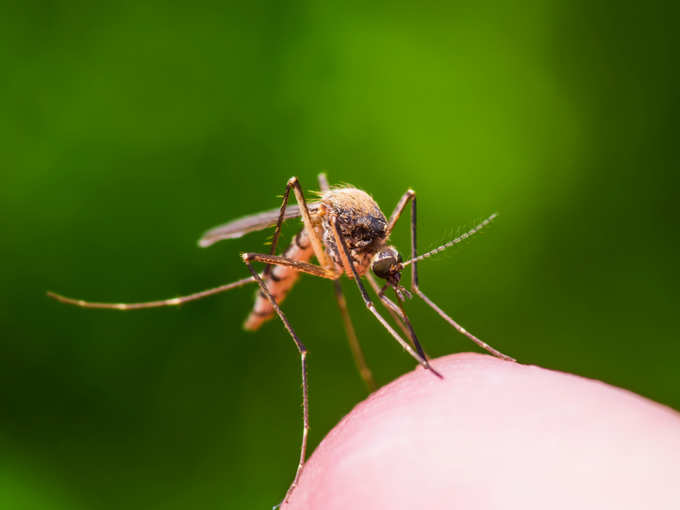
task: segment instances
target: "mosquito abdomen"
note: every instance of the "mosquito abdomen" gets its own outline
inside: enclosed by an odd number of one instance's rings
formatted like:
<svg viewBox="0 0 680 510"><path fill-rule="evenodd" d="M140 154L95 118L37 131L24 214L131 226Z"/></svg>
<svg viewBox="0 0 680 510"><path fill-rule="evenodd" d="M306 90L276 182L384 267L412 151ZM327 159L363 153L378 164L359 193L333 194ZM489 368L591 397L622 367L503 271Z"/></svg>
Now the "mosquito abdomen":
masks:
<svg viewBox="0 0 680 510"><path fill-rule="evenodd" d="M268 290L276 300L277 303L281 303L296 282L300 273L291 267L278 265L272 267L268 274L262 278ZM250 331L255 331L265 322L274 317L275 312L271 303L259 290L256 295L254 307L243 325L244 329ZM283 254L284 257L304 262L308 262L314 253L311 243L303 228L293 239Z"/></svg>

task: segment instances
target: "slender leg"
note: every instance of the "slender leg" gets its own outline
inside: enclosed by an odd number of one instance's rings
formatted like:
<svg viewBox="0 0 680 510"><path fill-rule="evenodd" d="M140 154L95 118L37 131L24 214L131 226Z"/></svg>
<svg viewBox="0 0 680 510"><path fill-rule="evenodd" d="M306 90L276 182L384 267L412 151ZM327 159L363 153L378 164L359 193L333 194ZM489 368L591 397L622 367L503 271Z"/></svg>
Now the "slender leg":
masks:
<svg viewBox="0 0 680 510"><path fill-rule="evenodd" d="M300 354L301 366L301 374L303 397L303 426L302 437L299 460L294 479L286 493L282 503L287 502L298 483L305 462L307 443L309 428L309 409L308 386L306 364L307 349L299 339L289 322L286 316L278 305L276 301L267 288L264 282L252 265L246 253L242 257L253 278L258 284L263 294L268 298L283 324L293 340Z"/></svg>
<svg viewBox="0 0 680 510"><path fill-rule="evenodd" d="M439 377L443 377L430 365L428 361L415 351L389 324L376 309L361 281L350 255L349 251L340 231L335 217L331 217L331 222L336 243L339 248L339 253L345 267L348 268L356 283L367 308L378 320L407 352L423 367Z"/></svg>
<svg viewBox="0 0 680 510"><path fill-rule="evenodd" d="M287 266L291 267L297 271L328 279L337 279L340 275L335 272L326 270L322 267L282 256L256 253L243 253L244 260L262 262L267 264L276 265Z"/></svg>
<svg viewBox="0 0 680 510"><path fill-rule="evenodd" d="M321 240L313 226L311 218L299 181L296 176L288 180L288 186L292 186L298 203L300 208L305 229L310 240L316 257L321 267L330 270L332 267L332 263L325 251Z"/></svg>
<svg viewBox="0 0 680 510"><path fill-rule="evenodd" d="M279 215L272 240L271 242L270 255L275 255L276 250L281 231L281 227L284 220L284 217L288 202L290 191L292 184L290 180L286 184ZM263 276L268 276L274 266L268 264L263 272Z"/></svg>
<svg viewBox="0 0 680 510"><path fill-rule="evenodd" d="M336 296L343 320L352 352L360 374L368 387L369 391L373 391L376 387L370 370L367 366L347 310L345 298L341 291L340 284L337 279L340 275L335 272L325 270L318 266L283 257L273 255L252 253L244 253L243 258L249 262L255 261L275 265L280 265L292 267L296 271L307 273L319 277L335 280L336 290Z"/></svg>
<svg viewBox="0 0 680 510"><path fill-rule="evenodd" d="M324 251L322 242L313 226L310 213L300 184L297 177L292 177L287 182L283 197L279 216L271 244L270 255L274 255L280 235L281 227L285 217L285 213L289 198L290 190L293 189L297 201L300 208L301 214L306 232L309 237L316 257L322 267L327 269L331 267L331 262ZM268 265L265 269L264 276L271 270L271 265Z"/></svg>
<svg viewBox="0 0 680 510"><path fill-rule="evenodd" d="M350 317L345 298L339 281L335 279L334 284L335 295L340 312L342 317L345 330L348 341L357 369L365 384L369 392L375 391L377 387L371 371L366 363L364 355Z"/></svg>
<svg viewBox="0 0 680 510"><path fill-rule="evenodd" d="M414 287L413 289L415 293L447 322L458 331L467 337L480 347L498 358L509 361L517 361L513 358L504 354L473 335L461 326L449 316L431 300L418 288Z"/></svg>
<svg viewBox="0 0 680 510"><path fill-rule="evenodd" d="M342 318L345 331L356 366L369 392L372 392L377 388L372 373L366 363L365 358L349 313L340 282L336 279L333 283L335 296ZM320 173L318 177L321 192L327 192L330 188L325 173Z"/></svg>
<svg viewBox="0 0 680 510"><path fill-rule="evenodd" d="M408 189L401 198L397 204L392 214L388 223L387 232L387 236L390 235L396 223L403 212L406 206L410 200L415 200L415 191L411 189Z"/></svg>
<svg viewBox="0 0 680 510"><path fill-rule="evenodd" d="M234 282L188 295L162 300L134 303L107 303L86 301L67 297L48 291L47 295L56 300L65 303L85 308L92 308L122 310L128 310L171 306L175 306L216 294L224 292L257 281L252 277L248 277Z"/></svg>
<svg viewBox="0 0 680 510"><path fill-rule="evenodd" d="M498 358L510 361L515 361L514 359L502 353L470 333L450 317L421 291L419 287L417 267L417 257L416 220L416 200L415 193L410 190L406 193L412 192L411 199L411 242L412 290L429 306L436 312L447 322L458 331L467 337L480 347ZM491 220L487 220L475 229L465 235L466 238L484 226Z"/></svg>

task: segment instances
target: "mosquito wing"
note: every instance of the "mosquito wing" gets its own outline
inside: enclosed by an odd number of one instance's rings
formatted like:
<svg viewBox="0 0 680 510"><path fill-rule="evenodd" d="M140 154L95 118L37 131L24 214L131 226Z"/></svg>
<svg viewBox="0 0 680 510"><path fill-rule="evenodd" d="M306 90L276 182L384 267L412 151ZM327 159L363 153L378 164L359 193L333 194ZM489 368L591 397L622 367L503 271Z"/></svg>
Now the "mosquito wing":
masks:
<svg viewBox="0 0 680 510"><path fill-rule="evenodd" d="M280 208L278 208L242 217L211 229L204 233L199 242L199 246L203 247L207 247L221 240L239 238L248 233L261 230L276 225L280 214ZM301 217L300 207L296 205L288 205L284 214L284 221L292 218ZM318 202L308 204L309 212L314 212L318 207Z"/></svg>

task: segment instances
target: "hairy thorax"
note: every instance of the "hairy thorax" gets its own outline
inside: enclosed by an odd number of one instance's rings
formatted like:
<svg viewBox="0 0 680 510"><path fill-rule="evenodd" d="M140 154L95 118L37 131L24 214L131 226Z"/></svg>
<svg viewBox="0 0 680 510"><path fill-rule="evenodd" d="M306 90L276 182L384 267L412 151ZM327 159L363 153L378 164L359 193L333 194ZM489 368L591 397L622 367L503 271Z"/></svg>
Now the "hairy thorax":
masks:
<svg viewBox="0 0 680 510"><path fill-rule="evenodd" d="M346 243L358 274L363 275L368 268L372 257L385 244L387 229L387 220L377 204L369 194L356 188L340 188L327 191L321 197L321 206L317 218L317 226L319 230L327 252L340 272L349 272L348 276L352 276L348 270L343 268L342 259L336 242L331 223L331 217L336 217L339 229Z"/></svg>

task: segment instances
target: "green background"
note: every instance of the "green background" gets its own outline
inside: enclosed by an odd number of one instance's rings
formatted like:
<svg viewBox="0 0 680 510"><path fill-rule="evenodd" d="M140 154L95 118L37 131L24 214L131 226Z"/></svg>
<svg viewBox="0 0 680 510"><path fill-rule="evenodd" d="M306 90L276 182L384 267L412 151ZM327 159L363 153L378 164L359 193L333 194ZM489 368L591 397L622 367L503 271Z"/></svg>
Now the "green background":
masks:
<svg viewBox="0 0 680 510"><path fill-rule="evenodd" d="M316 173L325 169L333 183L350 183L372 193L387 215L408 186L418 191L420 247L430 249L497 210L495 224L468 242L421 265L421 288L472 332L521 361L601 379L680 409L678 318L678 74L676 14L659 1L632 8L620 2L438 3L223 3L183 6L149 2L98 4L30 1L0 8L1 267L0 276L0 507L25 509L212 508L268 508L280 500L294 472L300 431L298 354L280 324L273 321L252 335L239 327L252 306L253 288L241 289L180 308L124 313L71 308L46 299L45 289L92 300L135 301L176 296L246 276L238 252L262 250L270 231L200 250L195 242L205 229L238 216L277 206L287 178L297 174L306 190L316 189ZM292 323L310 350L312 446L365 395L344 337L329 282L304 277L284 304ZM350 309L376 378L383 385L415 365L365 311L356 290L344 279ZM415 299L407 308L427 350L434 356L475 348ZM408 227L404 222L393 236L395 244L408 253Z"/></svg>

